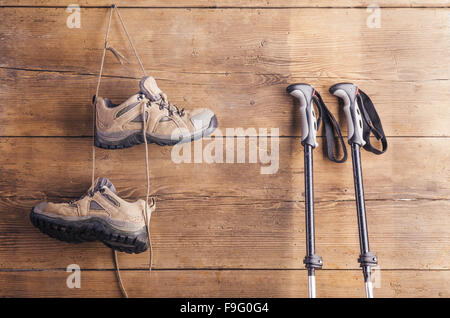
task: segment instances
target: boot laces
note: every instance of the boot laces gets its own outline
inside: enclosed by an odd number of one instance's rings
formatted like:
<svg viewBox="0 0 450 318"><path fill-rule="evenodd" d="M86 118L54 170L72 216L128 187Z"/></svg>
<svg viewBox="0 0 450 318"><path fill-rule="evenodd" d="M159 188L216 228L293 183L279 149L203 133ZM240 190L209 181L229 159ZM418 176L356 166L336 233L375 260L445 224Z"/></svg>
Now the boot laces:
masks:
<svg viewBox="0 0 450 318"><path fill-rule="evenodd" d="M182 117L185 115L185 111L184 108L181 108L181 110L174 104L170 103L170 101L168 101L167 96L167 95L163 93L160 95L161 97L159 104L159 109L162 110L165 108L166 109L169 111L169 116L172 117L175 111L180 117Z"/></svg>
<svg viewBox="0 0 450 318"><path fill-rule="evenodd" d="M157 103L159 107L159 110L167 109L169 114L169 117L172 117L175 112L178 116L183 117L185 114L185 109L183 108L180 109L179 107L169 101L168 100L166 94L163 93L159 96L161 97L160 99ZM146 102L146 106L151 107L151 101L144 95L141 94L137 97L138 101ZM143 115L145 115L145 110L143 110Z"/></svg>
<svg viewBox="0 0 450 318"><path fill-rule="evenodd" d="M142 112L143 126L142 131L145 147L145 163L146 165L145 169L146 177L146 188L145 207L143 211L142 211L149 243L149 272L151 272L152 266L153 249L152 244L150 230L150 222L152 210L148 208L149 204L150 186L149 164L148 145L146 134L148 128L147 111L147 107L150 107L151 104L149 100L142 100ZM152 209L155 203L152 197Z"/></svg>

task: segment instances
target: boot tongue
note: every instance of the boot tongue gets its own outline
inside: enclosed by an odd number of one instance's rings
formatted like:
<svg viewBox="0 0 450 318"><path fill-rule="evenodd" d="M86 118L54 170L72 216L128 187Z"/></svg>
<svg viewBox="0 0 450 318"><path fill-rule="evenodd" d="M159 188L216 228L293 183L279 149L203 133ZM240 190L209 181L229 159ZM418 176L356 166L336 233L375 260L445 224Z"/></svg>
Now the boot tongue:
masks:
<svg viewBox="0 0 450 318"><path fill-rule="evenodd" d="M146 76L141 79L141 80L139 84L140 88L140 92L146 96L149 100L154 101L159 101L161 98L161 94L164 94L163 93L159 88L154 78L150 76Z"/></svg>
<svg viewBox="0 0 450 318"><path fill-rule="evenodd" d="M101 177L99 178L98 178L93 190L94 192L97 191L105 186L109 188L113 193L116 193L116 189L110 180L106 178Z"/></svg>

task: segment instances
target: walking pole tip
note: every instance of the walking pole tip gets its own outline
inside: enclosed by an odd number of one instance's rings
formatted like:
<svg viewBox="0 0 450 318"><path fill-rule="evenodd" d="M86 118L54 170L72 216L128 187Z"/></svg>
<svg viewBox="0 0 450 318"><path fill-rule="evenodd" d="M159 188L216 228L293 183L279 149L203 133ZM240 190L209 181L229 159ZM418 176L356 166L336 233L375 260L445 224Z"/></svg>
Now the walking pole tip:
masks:
<svg viewBox="0 0 450 318"><path fill-rule="evenodd" d="M316 290L315 277L314 275L310 275L309 277L308 275L308 284L309 290L308 288L309 294L309 298L316 298Z"/></svg>
<svg viewBox="0 0 450 318"><path fill-rule="evenodd" d="M373 288L372 283L371 281L367 281L366 283L365 281L366 293L367 298L371 298L375 297L373 295Z"/></svg>

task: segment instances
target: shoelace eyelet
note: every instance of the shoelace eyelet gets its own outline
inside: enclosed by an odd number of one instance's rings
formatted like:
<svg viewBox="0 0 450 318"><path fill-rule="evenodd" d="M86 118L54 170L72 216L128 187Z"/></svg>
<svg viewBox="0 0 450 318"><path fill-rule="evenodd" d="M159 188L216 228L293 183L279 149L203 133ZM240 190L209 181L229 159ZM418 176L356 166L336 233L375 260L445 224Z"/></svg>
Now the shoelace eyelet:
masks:
<svg viewBox="0 0 450 318"><path fill-rule="evenodd" d="M165 107L168 111L169 115L169 117L172 117L174 113L174 110L171 108L174 107L177 114L181 117L183 117L185 113L184 112L184 108L180 110L178 108L176 105L173 105L169 102L164 101L166 100L161 100L159 104L159 110L163 110Z"/></svg>

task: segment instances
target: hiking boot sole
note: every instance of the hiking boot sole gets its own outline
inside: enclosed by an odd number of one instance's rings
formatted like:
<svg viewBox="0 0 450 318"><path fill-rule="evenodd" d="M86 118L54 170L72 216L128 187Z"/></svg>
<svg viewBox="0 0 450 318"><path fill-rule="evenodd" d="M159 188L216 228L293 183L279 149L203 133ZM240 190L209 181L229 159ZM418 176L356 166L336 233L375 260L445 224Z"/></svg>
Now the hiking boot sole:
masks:
<svg viewBox="0 0 450 318"><path fill-rule="evenodd" d="M162 138L146 134L147 143L153 143L157 144L161 146L172 146L176 144L189 142L208 136L214 132L218 125L218 121L215 115L211 118L209 126L205 129L192 134L190 136L180 139ZM142 132L137 132L130 135L122 139L114 140L107 140L98 134L96 130L94 141L95 146L100 148L107 149L122 149L132 147L132 146L144 143L144 138Z"/></svg>
<svg viewBox="0 0 450 318"><path fill-rule="evenodd" d="M95 217L79 220L67 220L57 217L52 217L35 212L33 207L30 214L30 219L33 225L38 228L41 232L59 240L71 243L79 243L91 241L101 241L107 246L120 252L133 253L141 253L147 250L148 246L148 239L145 226L140 230L132 232L122 231L115 228L102 218Z"/></svg>

